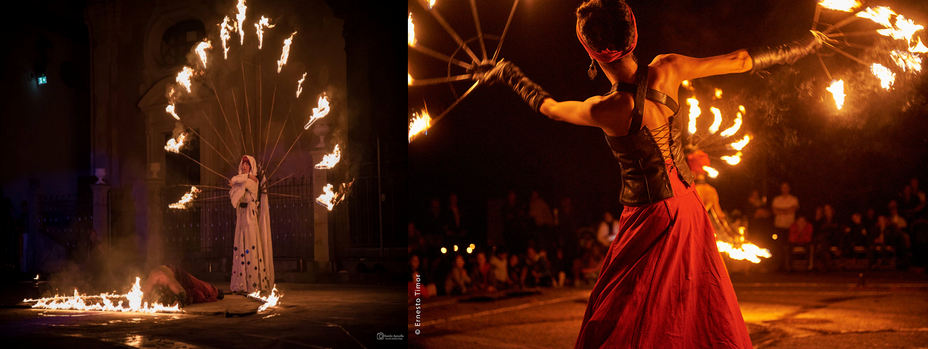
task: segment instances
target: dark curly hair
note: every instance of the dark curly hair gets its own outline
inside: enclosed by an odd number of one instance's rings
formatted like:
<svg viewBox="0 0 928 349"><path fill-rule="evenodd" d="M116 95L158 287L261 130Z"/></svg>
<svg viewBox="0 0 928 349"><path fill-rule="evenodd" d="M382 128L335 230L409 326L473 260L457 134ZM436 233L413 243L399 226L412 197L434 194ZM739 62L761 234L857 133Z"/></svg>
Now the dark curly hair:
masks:
<svg viewBox="0 0 928 349"><path fill-rule="evenodd" d="M576 11L577 19L580 31L589 47L595 50L600 51L607 49L618 51L623 51L631 45L635 28L632 28L631 9L623 0L591 0L582 4Z"/></svg>

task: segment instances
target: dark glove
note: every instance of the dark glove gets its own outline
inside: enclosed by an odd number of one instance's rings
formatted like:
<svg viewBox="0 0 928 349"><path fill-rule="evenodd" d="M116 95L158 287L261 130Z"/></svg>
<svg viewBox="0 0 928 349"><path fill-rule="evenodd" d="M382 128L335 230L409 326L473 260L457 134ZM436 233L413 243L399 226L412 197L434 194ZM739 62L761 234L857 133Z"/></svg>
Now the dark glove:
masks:
<svg viewBox="0 0 928 349"><path fill-rule="evenodd" d="M776 64L792 64L799 59L818 50L823 44L827 38L825 35L817 31L811 31L802 38L791 43L766 47L749 49L748 52L753 62L753 66L751 73L756 72Z"/></svg>
<svg viewBox="0 0 928 349"><path fill-rule="evenodd" d="M502 83L509 87L521 97L535 112L539 111L541 105L545 98L550 98L550 95L539 86L526 77L517 66L507 61L504 61L499 63L485 74L482 80L486 83L490 85L497 83Z"/></svg>

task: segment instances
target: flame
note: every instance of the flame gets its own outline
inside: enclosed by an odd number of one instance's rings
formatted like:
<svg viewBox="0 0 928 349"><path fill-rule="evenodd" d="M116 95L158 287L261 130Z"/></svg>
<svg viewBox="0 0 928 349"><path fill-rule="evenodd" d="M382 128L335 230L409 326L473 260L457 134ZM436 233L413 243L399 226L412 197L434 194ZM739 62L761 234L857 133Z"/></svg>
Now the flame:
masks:
<svg viewBox="0 0 928 349"><path fill-rule="evenodd" d="M172 103L167 105L165 111L171 114L175 119L180 120L179 116L175 113L175 105Z"/></svg>
<svg viewBox="0 0 928 349"><path fill-rule="evenodd" d="M689 80L684 80L681 82L681 86L682 86L686 89L692 91L694 90L694 88Z"/></svg>
<svg viewBox="0 0 928 349"><path fill-rule="evenodd" d="M264 16L262 16L260 20L255 24L256 29L256 33L259 40L259 47L258 45L259 51L262 47L263 41L263 28L273 28L275 25L269 23L269 19Z"/></svg>
<svg viewBox="0 0 928 349"><path fill-rule="evenodd" d="M189 67L184 66L182 71L177 74L175 81L186 88L187 92L191 92L191 86L190 77L194 74L194 70Z"/></svg>
<svg viewBox="0 0 928 349"><path fill-rule="evenodd" d="M702 169L707 172L708 176L711 178L715 178L718 176L719 172L713 168L709 166L703 166Z"/></svg>
<svg viewBox="0 0 928 349"><path fill-rule="evenodd" d="M913 42L913 37L916 31L924 29L924 26L916 24L911 20L906 18L902 15L898 15L888 7L879 6L881 7L869 8L856 14L859 17L870 19L876 23L882 25L885 29L876 30L880 35L892 37L897 40L906 39L910 52L919 53L923 53L928 52L928 48L921 42L920 38L915 37ZM894 23L891 21L895 17Z"/></svg>
<svg viewBox="0 0 928 349"><path fill-rule="evenodd" d="M302 84L305 79L307 73L304 72L303 76L302 77L299 81L298 83L298 87L296 91L296 97L298 98L301 93L302 89Z"/></svg>
<svg viewBox="0 0 928 349"><path fill-rule="evenodd" d="M710 133L715 134L718 130L720 126L722 119L719 108L714 107L710 107L710 110L714 116L714 120L712 125L710 125L709 129L708 129Z"/></svg>
<svg viewBox="0 0 928 349"><path fill-rule="evenodd" d="M908 52L900 51L896 50L891 53L892 58L897 65L904 71L912 70L916 72L920 72L922 62L921 58Z"/></svg>
<svg viewBox="0 0 928 349"><path fill-rule="evenodd" d="M686 102L690 107L689 114L689 118L688 131L691 135L697 131L696 124L697 119L700 115L701 111L699 107L699 101L695 98L688 98Z"/></svg>
<svg viewBox="0 0 928 349"><path fill-rule="evenodd" d="M743 115L740 111L736 114L736 118L734 121L734 125L727 129L722 132L720 136L724 137L728 137L733 135L738 132L743 122L742 117L743 119ZM739 109L743 111L744 110L743 106L739 106Z"/></svg>
<svg viewBox="0 0 928 349"><path fill-rule="evenodd" d="M339 146L337 143L332 154L328 154L324 156L322 161L314 166L315 169L330 169L334 167L338 163L340 159L340 153Z"/></svg>
<svg viewBox="0 0 928 349"><path fill-rule="evenodd" d="M413 118L410 122L409 127L409 143L420 134L425 132L427 135L427 130L430 128L431 118L427 111L423 111L421 115L413 114Z"/></svg>
<svg viewBox="0 0 928 349"><path fill-rule="evenodd" d="M276 284L272 290L270 294L266 297L260 297L260 291L256 291L248 295L248 297L264 302L264 304L258 308L258 313L262 312L271 307L277 307L278 301L283 295L277 293Z"/></svg>
<svg viewBox="0 0 928 349"><path fill-rule="evenodd" d="M770 258L771 256L769 250L760 248L754 244L746 243L741 244L740 247L736 248L730 243L722 241L717 241L717 246L720 252L726 252L733 260L747 260L753 263L760 263L760 259L758 257Z"/></svg>
<svg viewBox="0 0 928 349"><path fill-rule="evenodd" d="M317 203L326 207L330 212L339 202L343 201L350 187L353 183L353 179L352 182L341 185L341 189L337 194L333 190L333 184L327 184L323 189L323 193L316 200Z"/></svg>
<svg viewBox="0 0 928 349"><path fill-rule="evenodd" d="M851 12L862 5L859 1L855 0L823 0L817 4L828 9L836 10L846 12Z"/></svg>
<svg viewBox="0 0 928 349"><path fill-rule="evenodd" d="M876 77L880 79L882 88L889 90L892 84L894 83L895 75L893 72L886 67L876 63L871 66L871 71Z"/></svg>
<svg viewBox="0 0 928 349"><path fill-rule="evenodd" d="M206 40L200 43L199 43L195 49L195 51L198 55L199 56L202 63L204 70L207 66L207 58L205 50L207 49L211 49L212 48L211 44L209 40Z"/></svg>
<svg viewBox="0 0 928 349"><path fill-rule="evenodd" d="M727 162L728 164L733 165L737 165L741 160L742 153L739 151L736 155L732 156L721 156L720 159Z"/></svg>
<svg viewBox="0 0 928 349"><path fill-rule="evenodd" d="M408 74L408 85L412 86L411 85L413 81L413 77L412 79L411 74Z"/></svg>
<svg viewBox="0 0 928 349"><path fill-rule="evenodd" d="M313 114L311 118L308 122L304 127L304 130L309 128L315 121L324 117L329 113L330 109L329 102L324 92L319 98L318 103L318 108L313 108Z"/></svg>
<svg viewBox="0 0 928 349"><path fill-rule="evenodd" d="M750 140L750 136L745 134L744 138L738 141L731 143L730 145L732 148L740 151L741 150L748 144Z"/></svg>
<svg viewBox="0 0 928 349"><path fill-rule="evenodd" d="M63 310L102 311L117 312L139 312L143 313L172 312L178 313L183 311L176 305L169 307L159 303L150 304L142 302L143 295L140 284L140 278L136 276L136 281L129 293L122 295L105 293L95 296L80 295L76 288L73 296L58 296L35 299L24 299L23 302L35 302L32 308ZM92 298L99 298L101 302L88 304L87 301ZM114 304L113 301L119 298L125 298L128 302L128 306L123 306L124 301L120 300Z"/></svg>
<svg viewBox="0 0 928 349"><path fill-rule="evenodd" d="M842 109L844 104L845 95L844 90L844 84L843 80L836 80L826 89L832 93L838 110Z"/></svg>
<svg viewBox="0 0 928 349"><path fill-rule="evenodd" d="M414 24L412 20L411 12L409 13L408 22L408 46L415 46L416 43L415 32Z"/></svg>
<svg viewBox="0 0 928 349"><path fill-rule="evenodd" d="M436 1L437 0L429 0L429 9L433 9L432 8L434 5Z"/></svg>
<svg viewBox="0 0 928 349"><path fill-rule="evenodd" d="M36 281L40 280L39 279L39 275L38 273L34 279Z"/></svg>
<svg viewBox="0 0 928 349"><path fill-rule="evenodd" d="M187 133L182 133L175 139L173 138L168 141L165 147L165 150L176 153L179 153L180 147L182 147L184 143L183 143Z"/></svg>
<svg viewBox="0 0 928 349"><path fill-rule="evenodd" d="M294 31L290 37L284 40L284 44L280 60L278 60L278 73L280 73L282 66L286 64L289 56L290 46L292 42L293 37L298 32Z"/></svg>
<svg viewBox="0 0 928 349"><path fill-rule="evenodd" d="M188 204L194 199L196 198L196 194L202 192L195 187L191 187L191 190L183 195L181 199L176 203L170 204L168 208L177 209L186 209Z"/></svg>
<svg viewBox="0 0 928 349"><path fill-rule="evenodd" d="M715 88L715 90L714 95L716 99L721 99L723 91L721 89L717 88Z"/></svg>
<svg viewBox="0 0 928 349"><path fill-rule="evenodd" d="M226 15L223 21L220 25L219 23L220 29L220 37L222 41L222 45L224 50L224 59L227 59L227 54L229 49L227 45L227 41L231 38L230 31L236 30L230 23L230 19Z"/></svg>
<svg viewBox="0 0 928 349"><path fill-rule="evenodd" d="M244 27L243 23L245 19L246 15L246 11L247 7L245 5L245 0L239 0L237 5L238 13L236 14L237 24L237 29L240 35L240 44L243 44L244 36L245 30L244 32Z"/></svg>

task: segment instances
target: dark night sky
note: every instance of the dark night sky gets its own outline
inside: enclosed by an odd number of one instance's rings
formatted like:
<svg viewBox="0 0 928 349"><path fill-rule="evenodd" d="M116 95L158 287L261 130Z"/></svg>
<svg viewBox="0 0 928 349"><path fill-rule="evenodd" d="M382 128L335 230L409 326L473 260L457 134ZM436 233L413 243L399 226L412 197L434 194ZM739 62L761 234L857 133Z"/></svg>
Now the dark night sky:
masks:
<svg viewBox="0 0 928 349"><path fill-rule="evenodd" d="M829 52L824 59L833 76L847 81L848 102L843 110L836 112L825 89L830 82L814 58L803 59L793 67L775 68L767 78L742 74L696 80L697 87L724 89L723 101L745 105L747 109L743 128L755 138L745 149L742 163L733 167L715 160L712 165L723 173L709 182L719 190L723 209L740 208L751 189L763 190L772 200L778 181L790 181L805 213L817 205L836 202L841 218L865 205L882 208L912 175L928 181L928 112L925 76L897 78L894 92L879 92L867 68ZM590 220L599 217L603 208L615 208L619 186L618 168L599 130L556 122L531 112L515 94L501 87L479 88L422 137L409 145L411 191L409 201L412 214L426 210L429 198L457 191L463 203L478 217L485 215L487 198L503 198L507 189L516 189L524 199L530 190L538 190L552 206L562 197L569 195ZM660 53L677 53L700 57L721 54L743 48L787 42L810 28L815 1L664 1L630 1L639 24L638 60L644 64ZM574 10L582 1L551 1L529 0L520 2L500 56L515 63L531 78L559 100L581 100L608 90L608 82L602 75L590 83L585 74L590 61L576 39ZM410 1L419 43L449 55L455 50L454 42L417 3ZM434 118L455 100L447 84L409 88L409 113L419 111L425 102ZM465 39L474 37L473 17L466 1L439 0L438 10ZM500 35L512 2L478 2L483 32ZM448 64L409 50L408 68L414 79L446 76ZM887 5L919 23L928 23L928 3L913 1L871 2L868 6ZM848 14L824 11L820 21L833 24ZM846 30L876 28L860 20ZM460 94L470 86L466 82L453 85ZM873 38L854 41L875 48ZM851 48L851 52L862 57L869 53ZM472 223L483 229L483 217ZM496 41L487 42L490 50L496 47ZM470 45L479 54L479 45ZM452 75L463 73L452 68Z"/></svg>

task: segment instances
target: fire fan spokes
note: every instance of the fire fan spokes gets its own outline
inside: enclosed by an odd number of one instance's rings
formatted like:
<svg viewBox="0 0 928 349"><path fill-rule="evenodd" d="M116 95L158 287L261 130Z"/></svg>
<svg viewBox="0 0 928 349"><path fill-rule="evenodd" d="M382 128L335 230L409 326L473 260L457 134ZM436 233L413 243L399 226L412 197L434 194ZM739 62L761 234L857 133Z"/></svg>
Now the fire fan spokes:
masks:
<svg viewBox="0 0 928 349"><path fill-rule="evenodd" d="M168 87L166 112L177 121L174 133L164 150L182 155L219 177L230 180L228 173L238 173L238 159L244 154L253 155L256 160L261 191L267 193L283 180L312 169L331 169L340 162L339 143L332 152L339 155L325 158L323 165L304 163L288 166L293 172L285 175L273 182L269 181L283 166L289 155L299 151L301 160L305 158L300 138L339 105L333 98L337 91L326 85L321 72L319 85L307 82L307 72L300 66L289 66L292 45L298 45L299 32L285 27L278 19L254 15L243 0L239 0L208 37L191 48L187 64L176 74L173 85ZM182 150L191 140L201 140L218 158L232 169L215 169L185 154ZM191 190L169 208L184 209L196 201L197 189L191 185ZM187 126L188 119L196 117L208 124L211 138L204 137L193 128ZM220 113L216 115L204 111L203 104L213 102ZM184 103L198 108L180 108ZM324 125L321 135L327 132L328 124ZM264 41L268 41L268 47L263 46ZM293 92L281 93L291 88Z"/></svg>
<svg viewBox="0 0 928 349"><path fill-rule="evenodd" d="M436 23L451 37L455 46L450 55L442 53L425 45L416 36L416 22L421 26L426 16L417 15L415 20L411 9L408 18L408 48L422 57L428 57L447 62L447 69L444 77L424 78L423 76L437 76L438 72L417 72L415 79L411 67L408 76L408 87L447 84L454 100L448 107L435 118L430 117L424 102L422 111L414 112L409 121L409 142L427 132L428 128L436 123L480 85L479 79L500 60L499 55L501 49L519 1L514 1L500 36L484 33L475 0L469 2L476 34L465 41L445 19L436 7L436 1L417 0L423 10L429 13ZM487 42L496 42L496 50L489 55ZM436 44L449 47L443 43L432 40L429 44ZM471 85L465 90L461 82L466 82ZM479 47L479 56L473 47ZM425 67L420 66L416 68L425 70Z"/></svg>
<svg viewBox="0 0 928 349"><path fill-rule="evenodd" d="M912 77L921 73L923 59L928 50L922 39L925 33L923 26L885 6L877 6L869 7L856 0L821 0L818 4L812 23L812 30L821 30L828 38L824 45L831 50L818 53L818 60L830 83L827 89L832 95L837 109L841 110L845 104L846 92L859 92L865 90L863 84L876 83L884 92L903 88L896 79L903 77ZM843 58L864 66L857 69L852 69L833 76L824 59L831 56ZM870 72L870 82L845 80L862 70ZM819 21L823 14L827 16L844 16L841 20L831 24Z"/></svg>

